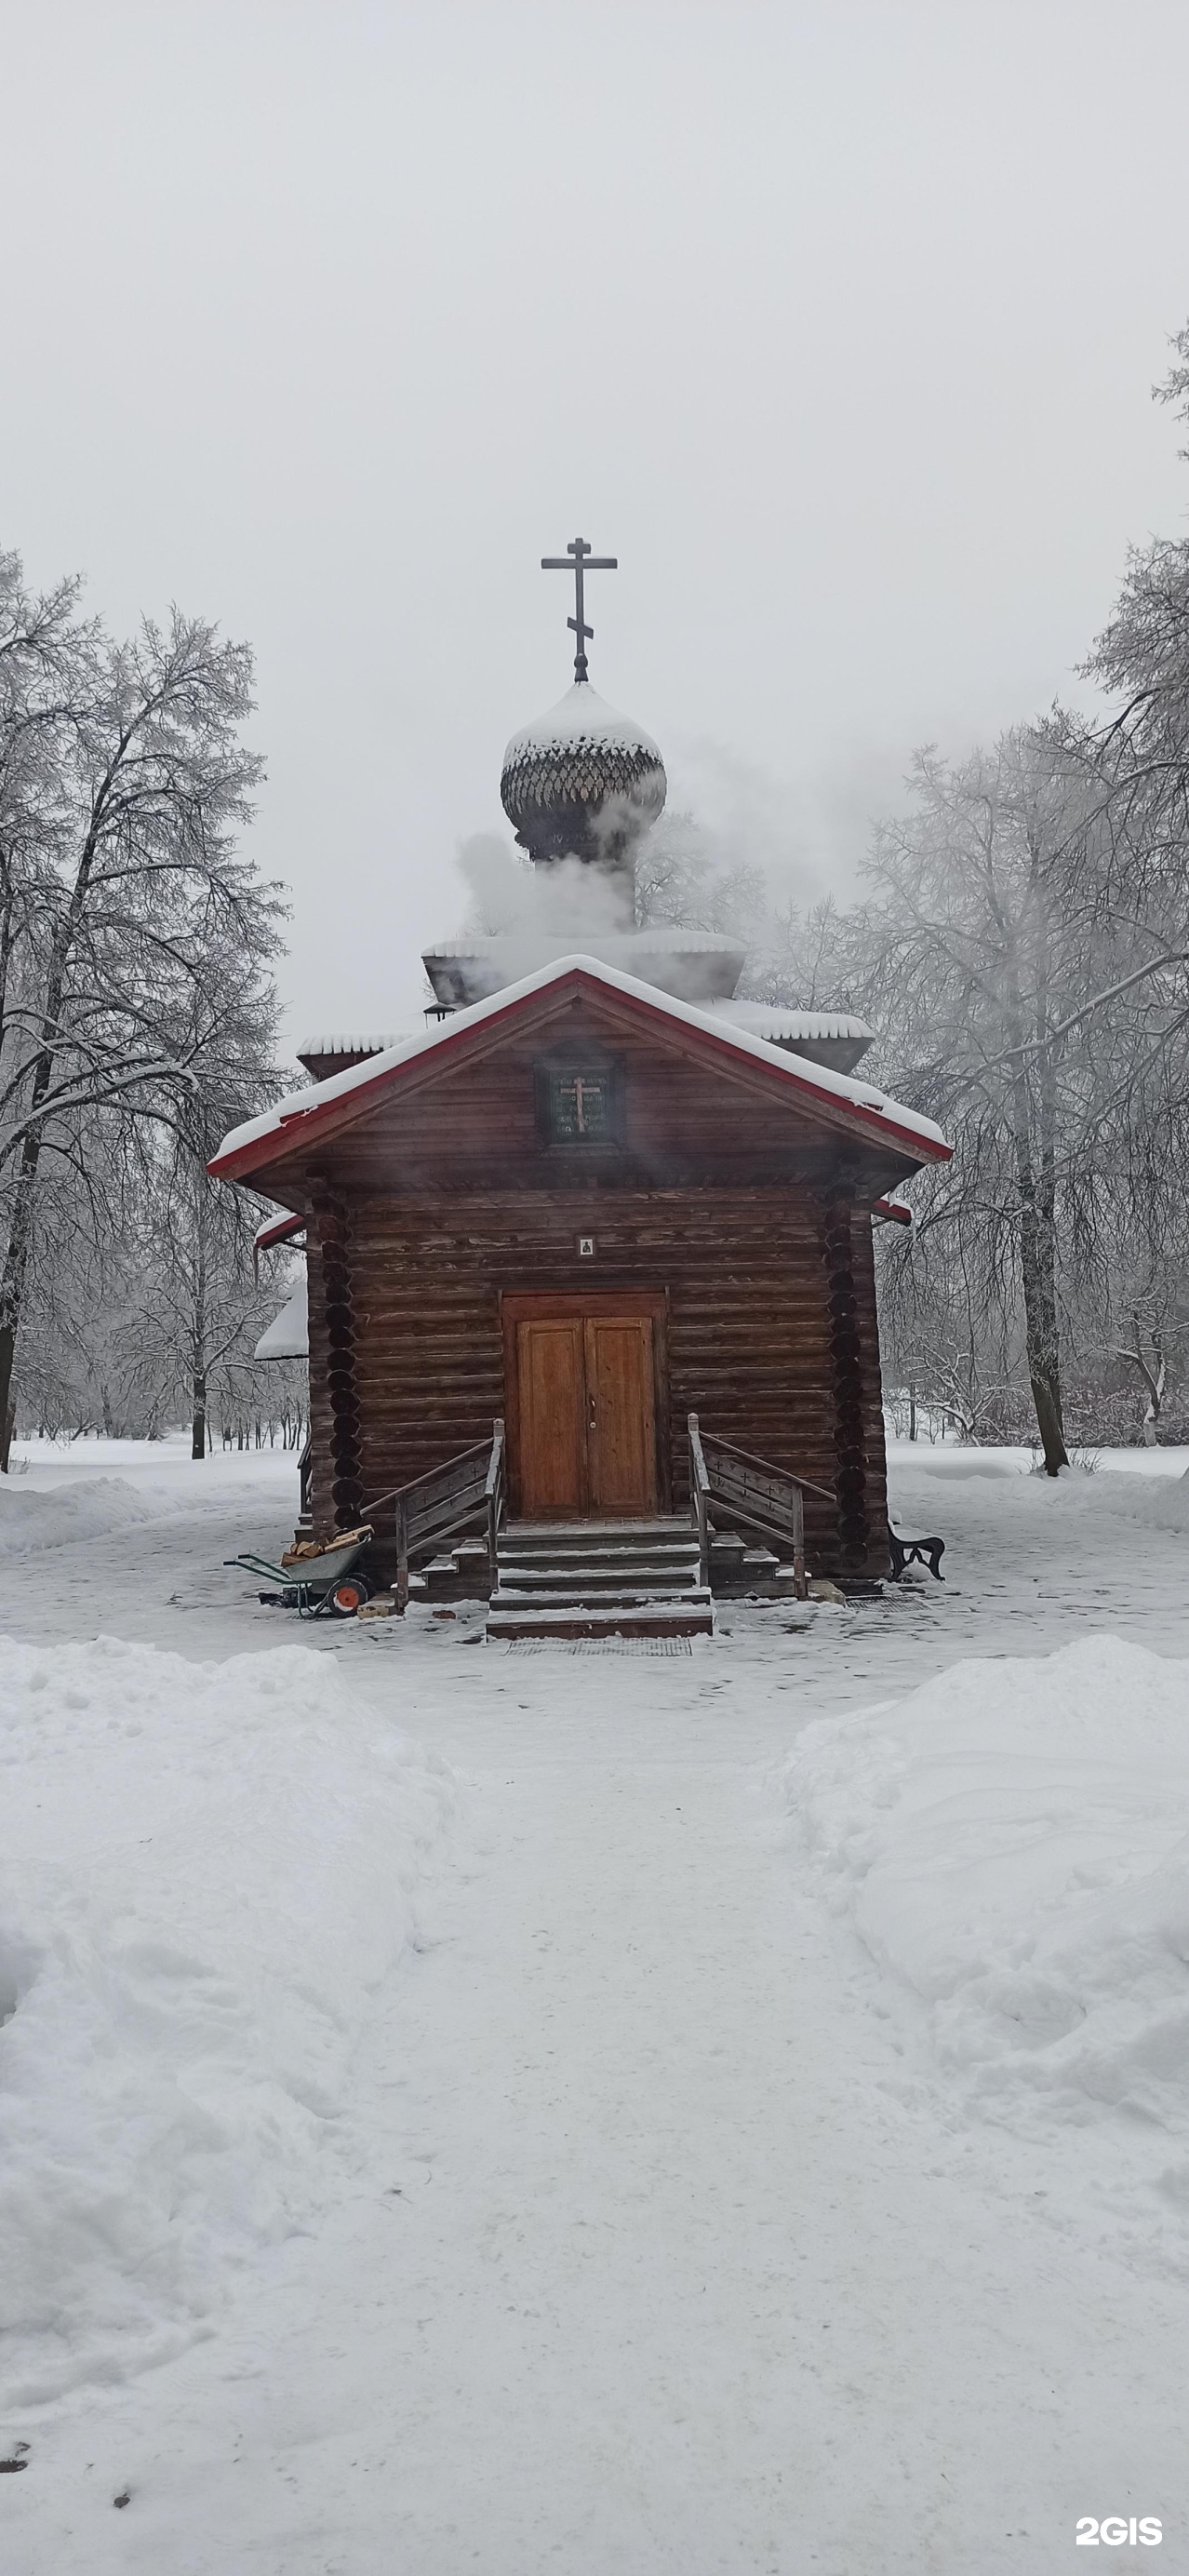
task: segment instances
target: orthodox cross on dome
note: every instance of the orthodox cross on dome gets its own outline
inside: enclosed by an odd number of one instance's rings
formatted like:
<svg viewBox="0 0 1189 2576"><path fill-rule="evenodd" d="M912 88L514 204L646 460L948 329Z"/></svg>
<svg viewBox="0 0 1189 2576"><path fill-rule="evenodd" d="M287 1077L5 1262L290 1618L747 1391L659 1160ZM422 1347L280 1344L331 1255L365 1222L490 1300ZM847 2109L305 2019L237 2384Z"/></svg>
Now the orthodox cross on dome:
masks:
<svg viewBox="0 0 1189 2576"><path fill-rule="evenodd" d="M571 573L575 581L576 614L567 620L568 627L575 633L577 644L575 659L575 683L588 682L588 672L585 642L593 639L594 629L584 623L584 574L591 569L617 569L617 558L596 558L584 540L578 538L568 546L566 555L560 558L541 558L541 569L561 569Z"/></svg>

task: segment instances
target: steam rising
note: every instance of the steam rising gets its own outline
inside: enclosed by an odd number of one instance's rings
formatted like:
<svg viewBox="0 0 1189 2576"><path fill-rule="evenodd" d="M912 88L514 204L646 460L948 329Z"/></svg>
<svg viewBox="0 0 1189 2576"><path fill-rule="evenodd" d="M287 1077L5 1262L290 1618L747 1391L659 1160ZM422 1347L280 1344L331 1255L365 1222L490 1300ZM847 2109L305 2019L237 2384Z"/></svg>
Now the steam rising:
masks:
<svg viewBox="0 0 1189 2576"><path fill-rule="evenodd" d="M802 947L807 913L822 891L820 877L806 854L804 825L774 781L704 752L699 766L708 812L698 817L671 808L634 840L628 866L592 864L576 856L536 865L497 832L478 833L461 843L457 859L470 896L465 924L441 950L466 958L465 987L451 990L455 1000L538 969L549 957L586 950L694 999L731 988L708 970L704 951L729 944L746 963L740 989L771 999L804 999ZM501 944L489 961L475 955L490 940ZM690 951L684 978L678 959Z"/></svg>
<svg viewBox="0 0 1189 2576"><path fill-rule="evenodd" d="M630 878L609 875L573 856L543 867L519 856L498 833L473 835L460 846L459 865L472 897L466 930L488 937L521 935L530 940L556 939L575 950L601 937L620 934L634 927Z"/></svg>

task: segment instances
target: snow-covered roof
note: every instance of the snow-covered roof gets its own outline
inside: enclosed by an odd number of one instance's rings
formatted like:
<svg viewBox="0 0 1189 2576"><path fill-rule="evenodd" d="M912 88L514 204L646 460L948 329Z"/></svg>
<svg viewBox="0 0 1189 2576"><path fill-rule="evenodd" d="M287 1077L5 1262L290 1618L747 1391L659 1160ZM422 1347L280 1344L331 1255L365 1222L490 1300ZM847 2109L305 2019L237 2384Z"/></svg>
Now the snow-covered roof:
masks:
<svg viewBox="0 0 1189 2576"><path fill-rule="evenodd" d="M608 964L621 963L621 971L630 971L625 961L632 957L692 954L742 955L745 947L738 937L659 923L621 931L596 932L596 945L587 953ZM554 958L564 932L545 929L516 929L498 934L458 936L427 949L426 957L504 961L507 956L542 951L541 962Z"/></svg>
<svg viewBox="0 0 1189 2576"><path fill-rule="evenodd" d="M255 1347L254 1356L257 1361L275 1361L292 1357L308 1357L308 1323L307 1278L304 1270L287 1301L259 1339Z"/></svg>
<svg viewBox="0 0 1189 2576"><path fill-rule="evenodd" d="M849 1040L871 1042L875 1034L861 1018L836 1013L806 1010L794 1005L775 1004L730 998L713 1003L714 1014L769 1040L802 1040L806 1043L823 1043Z"/></svg>
<svg viewBox="0 0 1189 2576"><path fill-rule="evenodd" d="M407 1032L389 1032L376 1035L341 1034L313 1037L303 1040L296 1050L299 1061L308 1056L326 1056L367 1051L374 1053L389 1051L402 1043Z"/></svg>
<svg viewBox="0 0 1189 2576"><path fill-rule="evenodd" d="M587 955L576 954L553 962L390 1050L276 1102L268 1111L230 1131L207 1167L214 1176L234 1178L302 1145L307 1136L338 1123L334 1113L360 1095L376 1094L401 1073L451 1055L470 1034L509 1018L523 1002L575 977L633 1004L658 1019L699 1032L743 1061L755 1063L795 1094L850 1110L873 1137L921 1151L921 1159L948 1159L953 1150L936 1124L859 1077L843 1075L799 1057L705 1009L680 1000Z"/></svg>
<svg viewBox="0 0 1189 2576"><path fill-rule="evenodd" d="M272 1247L305 1229L306 1219L303 1215L287 1215L281 1218L272 1217L264 1219L254 1234L254 1250L258 1252Z"/></svg>
<svg viewBox="0 0 1189 2576"><path fill-rule="evenodd" d="M607 704L588 682L575 682L556 705L511 737L504 753L504 768L528 752L547 750L559 745L606 744L650 754L663 766L658 744L635 722Z"/></svg>

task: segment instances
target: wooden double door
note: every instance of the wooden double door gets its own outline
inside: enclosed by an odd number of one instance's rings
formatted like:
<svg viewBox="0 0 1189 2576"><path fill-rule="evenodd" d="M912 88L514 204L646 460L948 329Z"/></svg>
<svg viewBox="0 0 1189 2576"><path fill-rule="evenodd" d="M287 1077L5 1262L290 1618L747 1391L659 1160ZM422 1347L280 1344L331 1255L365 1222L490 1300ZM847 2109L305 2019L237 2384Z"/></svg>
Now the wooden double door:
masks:
<svg viewBox="0 0 1189 2576"><path fill-rule="evenodd" d="M523 1519L648 1517L658 1510L658 1385L660 1302L605 1292L597 1298L527 1296L505 1299L505 1340L515 1509Z"/></svg>

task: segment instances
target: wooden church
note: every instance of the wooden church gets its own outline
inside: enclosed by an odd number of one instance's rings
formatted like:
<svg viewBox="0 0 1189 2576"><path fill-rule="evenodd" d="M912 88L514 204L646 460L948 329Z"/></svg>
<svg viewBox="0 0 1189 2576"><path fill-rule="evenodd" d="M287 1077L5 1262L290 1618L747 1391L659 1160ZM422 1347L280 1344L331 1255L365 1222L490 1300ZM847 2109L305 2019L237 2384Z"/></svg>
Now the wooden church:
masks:
<svg viewBox="0 0 1189 2576"><path fill-rule="evenodd" d="M803 1591L807 1573L864 1588L888 1573L888 1531L873 1233L898 1183L950 1150L935 1127L855 1074L870 1033L857 1022L736 1001L742 956L728 939L634 925L634 853L664 804L665 772L655 743L598 699L587 678L583 586L590 551L575 541L577 677L559 706L508 744L501 787L506 812L547 894L539 927L430 953L425 961L435 998L424 1032L404 1040L324 1038L301 1051L312 1084L225 1138L210 1171L277 1202L273 1238L305 1230L311 1410L307 1521L316 1540L370 1521L373 1565L402 1608L411 1588L489 1596L490 1634L687 1633L710 1626L714 1590ZM598 935L567 936L567 899L598 887Z"/></svg>

